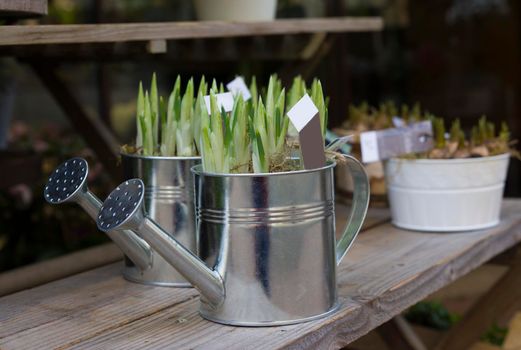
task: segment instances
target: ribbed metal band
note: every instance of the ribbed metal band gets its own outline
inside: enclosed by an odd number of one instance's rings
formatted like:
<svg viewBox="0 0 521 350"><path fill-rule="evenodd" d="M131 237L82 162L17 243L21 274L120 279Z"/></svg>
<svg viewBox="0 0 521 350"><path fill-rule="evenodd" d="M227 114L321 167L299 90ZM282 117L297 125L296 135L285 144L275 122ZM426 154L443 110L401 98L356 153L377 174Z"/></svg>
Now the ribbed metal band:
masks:
<svg viewBox="0 0 521 350"><path fill-rule="evenodd" d="M151 199L164 200L185 200L188 196L187 191L185 187L177 186L145 186L145 197L148 199L153 198Z"/></svg>
<svg viewBox="0 0 521 350"><path fill-rule="evenodd" d="M245 208L225 210L207 209L196 208L197 219L202 221L214 223L229 223L252 224L288 223L309 220L323 219L334 214L334 204L332 200L329 200L316 204L270 208Z"/></svg>

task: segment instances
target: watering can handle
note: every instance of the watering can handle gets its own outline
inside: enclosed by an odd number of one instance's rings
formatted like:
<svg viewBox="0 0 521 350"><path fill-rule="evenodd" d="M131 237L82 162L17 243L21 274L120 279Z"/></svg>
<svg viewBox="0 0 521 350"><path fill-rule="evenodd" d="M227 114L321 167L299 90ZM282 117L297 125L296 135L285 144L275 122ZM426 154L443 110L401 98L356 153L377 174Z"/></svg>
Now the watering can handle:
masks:
<svg viewBox="0 0 521 350"><path fill-rule="evenodd" d="M357 159L349 155L342 155L344 158L350 174L353 180L353 195L351 211L342 235L336 246L336 260L338 265L346 254L360 230L364 221L366 215L370 197L370 188L369 179L363 166Z"/></svg>

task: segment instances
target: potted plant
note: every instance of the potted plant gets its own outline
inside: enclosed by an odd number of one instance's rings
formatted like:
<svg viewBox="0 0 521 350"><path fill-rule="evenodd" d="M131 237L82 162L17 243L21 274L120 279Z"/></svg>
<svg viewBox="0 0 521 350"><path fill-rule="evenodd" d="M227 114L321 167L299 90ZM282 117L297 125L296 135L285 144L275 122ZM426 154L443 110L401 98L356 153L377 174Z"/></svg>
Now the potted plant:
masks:
<svg viewBox="0 0 521 350"><path fill-rule="evenodd" d="M135 144L122 146L121 156L125 179L142 178L146 189L145 207L148 214L191 251L196 251L196 239L194 217L191 167L200 163L199 146L201 103L209 88L203 76L195 95L194 79L189 80L183 93L180 76L176 80L174 86L167 100L159 96L156 77L154 73L149 91L144 91L142 83L139 84L136 121L137 125L137 135ZM133 269L131 260L126 259L127 268L125 277L133 281L150 284L183 287L191 286L184 278L158 255L154 252L154 263L151 269L142 273L139 269Z"/></svg>
<svg viewBox="0 0 521 350"><path fill-rule="evenodd" d="M385 165L385 174L393 224L402 228L424 231L462 231L487 228L498 225L505 180L510 156L515 152L510 147L510 135L507 125L503 123L500 131L496 134L494 124L482 117L477 125L472 128L471 136L468 140L461 129L459 120L454 121L447 138L443 119L433 117L434 147L430 152L423 154L415 154L388 160Z"/></svg>
<svg viewBox="0 0 521 350"><path fill-rule="evenodd" d="M277 0L265 0L261 1L255 0L194 0L196 13L199 20L208 21L250 21L269 21L274 20L277 7Z"/></svg>
<svg viewBox="0 0 521 350"><path fill-rule="evenodd" d="M199 257L188 250L143 211L143 200L146 195L141 179L133 179L123 182L110 194L100 210L97 221L98 228L107 232L129 229L137 233L169 263L178 269L201 293L200 312L203 317L218 323L245 326L274 326L308 321L331 314L338 308L336 276L336 266L342 260L357 234L364 220L369 200L369 182L362 165L353 157L330 153L326 162L323 141L327 115L327 109L319 80L315 81L310 92L314 102L306 94L302 104L291 111L292 118L298 122L300 133L313 137L313 142L299 145L288 142L287 133L289 121L286 115L286 94L279 80L272 76L265 94L259 98L252 84L251 99L244 101L241 94L236 95L229 113L222 108L213 88L210 92L208 112L205 101L199 101L201 113L201 147L202 163L193 167L195 187L196 220ZM338 243L335 238L333 167L335 162L334 154L349 165L356 187L352 209L348 222ZM316 156L310 166L310 155ZM291 155L305 153L301 158Z"/></svg>
<svg viewBox="0 0 521 350"><path fill-rule="evenodd" d="M377 106L370 106L366 101L358 105L350 105L348 111L348 116L342 125L334 130L335 133L342 136L352 135L352 153L357 159L361 159L360 138L360 133L372 130L379 130L393 127L393 117L399 116L406 123L420 121L428 118L429 114L422 111L419 103L416 103L411 107L405 104L399 107L392 101L386 101ZM387 192L385 182L384 167L383 162L375 162L364 165L370 179L371 189L371 205L380 206L387 206ZM340 164L336 171L337 189L341 195L353 193L353 186L349 176L346 176L347 168Z"/></svg>
<svg viewBox="0 0 521 350"><path fill-rule="evenodd" d="M238 96L229 115L219 108L213 91L210 96L211 112L201 114L201 147L202 163L192 168L195 178L196 212L200 259L221 278L210 287L206 285L200 287L203 296L200 308L201 315L213 321L227 324L257 326L269 326L302 322L327 315L337 308L335 270L356 236L364 219L369 199L368 179L360 163L351 157L345 157L356 185L352 214L340 240L335 244L333 169L336 161L331 157L323 167L314 169L303 169L297 145L288 141L289 118L285 116L291 102L299 99L291 97L292 91L286 94L279 80L272 75L265 95L244 101ZM304 90L303 94L309 92L319 111L322 134L326 131L327 109L320 82L315 79L310 90ZM224 298L205 298L216 291L223 291Z"/></svg>

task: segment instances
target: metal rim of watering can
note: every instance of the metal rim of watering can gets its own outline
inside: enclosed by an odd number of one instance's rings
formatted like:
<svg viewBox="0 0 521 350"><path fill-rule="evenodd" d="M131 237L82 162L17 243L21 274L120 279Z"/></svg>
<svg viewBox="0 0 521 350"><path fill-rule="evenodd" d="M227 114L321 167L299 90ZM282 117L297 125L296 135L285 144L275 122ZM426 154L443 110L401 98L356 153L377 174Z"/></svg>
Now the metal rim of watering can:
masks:
<svg viewBox="0 0 521 350"><path fill-rule="evenodd" d="M264 327L279 326L290 325L308 322L326 317L331 315L335 313L339 310L342 303L337 301L330 309L323 313L304 318L287 320L277 321L255 322L251 322L228 320L223 320L218 318L212 317L199 311L200 316L207 320L220 324L233 326L248 327Z"/></svg>
<svg viewBox="0 0 521 350"><path fill-rule="evenodd" d="M216 177L271 177L288 175L297 174L302 174L319 172L325 170L336 167L337 162L330 160L328 160L326 165L320 168L297 170L280 172L268 173L221 173L209 172L202 170L202 164L195 165L191 169L192 173L199 175L209 176Z"/></svg>
<svg viewBox="0 0 521 350"><path fill-rule="evenodd" d="M143 155L134 153L132 154L123 152L119 152L122 157L134 158L145 159L167 160L200 160L202 156L155 156Z"/></svg>

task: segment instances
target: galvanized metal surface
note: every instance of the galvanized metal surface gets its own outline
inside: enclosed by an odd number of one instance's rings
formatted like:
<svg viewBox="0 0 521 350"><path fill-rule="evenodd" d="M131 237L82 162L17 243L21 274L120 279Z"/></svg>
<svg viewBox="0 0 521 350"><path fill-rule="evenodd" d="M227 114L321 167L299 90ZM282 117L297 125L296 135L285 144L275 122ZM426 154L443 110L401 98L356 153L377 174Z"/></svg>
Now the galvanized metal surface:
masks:
<svg viewBox="0 0 521 350"><path fill-rule="evenodd" d="M145 195L143 189L145 184L139 179L130 179L119 185L108 197L102 206L96 221L99 229L103 231L115 234L125 229L133 230L146 240L155 249L158 254L175 267L197 288L213 303L220 304L224 297L224 292L222 280L218 273L209 269L197 256L183 246L170 234L165 231L152 219L146 216L144 205Z"/></svg>
<svg viewBox="0 0 521 350"><path fill-rule="evenodd" d="M97 223L103 231L132 229L148 242L163 258L178 269L201 293L200 313L205 318L220 323L244 326L270 326L304 322L332 313L338 307L337 300L336 267L350 247L364 220L369 200L369 182L362 165L354 158L346 157L346 161L351 170L356 189L350 216L339 243L335 242L333 162L320 169L268 174L211 174L202 172L200 165L194 167L198 234L200 259L179 243L174 237L163 230L154 220L147 217L143 205L145 196L141 180L135 179L123 183L109 195L100 212Z"/></svg>
<svg viewBox="0 0 521 350"><path fill-rule="evenodd" d="M219 305L208 303L202 297L200 311L202 316L213 321L226 324L246 326L270 326L303 322L324 316L334 311L337 305L336 267L353 242L364 220L369 198L369 188L368 179L361 164L352 157L346 159L355 183L355 190L352 211L344 232L338 243L335 242L333 163L319 169L284 173L262 174L210 174L202 172L201 166L193 167L196 178L196 209L200 257L224 278L225 300Z"/></svg>
<svg viewBox="0 0 521 350"><path fill-rule="evenodd" d="M146 215L155 221L185 247L192 252L196 253L197 245L196 241L194 205L193 196L193 177L190 172L190 168L200 163L200 157L172 157L146 156L122 154L122 162L125 179L140 178L144 183L144 204ZM154 264L151 268L144 271L136 267L130 259L125 259L124 277L130 281L159 286L182 287L191 287L190 283L158 253L152 250Z"/></svg>

